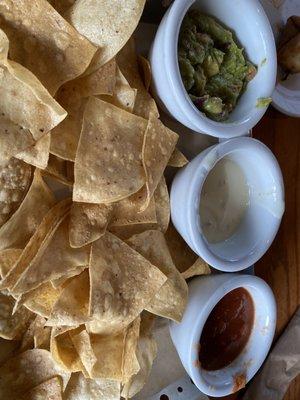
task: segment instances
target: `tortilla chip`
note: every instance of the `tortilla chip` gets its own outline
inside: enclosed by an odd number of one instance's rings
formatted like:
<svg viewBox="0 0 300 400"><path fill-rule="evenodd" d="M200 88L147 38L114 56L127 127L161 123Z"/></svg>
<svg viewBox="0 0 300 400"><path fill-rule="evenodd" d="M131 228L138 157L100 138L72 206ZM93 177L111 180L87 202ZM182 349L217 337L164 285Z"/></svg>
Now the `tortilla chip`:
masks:
<svg viewBox="0 0 300 400"><path fill-rule="evenodd" d="M1 116L7 118L15 124L19 126L20 132L24 129L29 130L35 140L39 139L61 122L67 115L64 109L56 102L42 85L40 81L28 70L18 63L3 58L0 62L0 71L1 75L0 88L1 92L0 103ZM8 39L4 32L0 30L0 45L8 46ZM1 17L2 7L0 10L0 21L2 24ZM12 50L12 46L10 46L10 55Z"/></svg>
<svg viewBox="0 0 300 400"><path fill-rule="evenodd" d="M14 304L15 306L15 301L12 296L0 293L0 337L8 340L19 339L26 330L30 320L32 316L31 312L23 307L19 308L13 315Z"/></svg>
<svg viewBox="0 0 300 400"><path fill-rule="evenodd" d="M10 159L15 156L20 152L24 151L35 143L35 142L29 130L23 128L6 117L4 113L0 113L0 166L6 166ZM0 69L1 72L1 66Z"/></svg>
<svg viewBox="0 0 300 400"><path fill-rule="evenodd" d="M209 266L205 261L200 258L199 257L191 267L190 267L185 271L181 273L181 276L186 280L195 276L203 275L207 275L211 273L210 267Z"/></svg>
<svg viewBox="0 0 300 400"><path fill-rule="evenodd" d="M51 138L49 133L48 133L37 141L34 145L16 155L16 158L20 159L29 164L41 169L45 169L47 166L49 157L50 145Z"/></svg>
<svg viewBox="0 0 300 400"><path fill-rule="evenodd" d="M56 97L58 101L68 113L67 118L51 132L51 153L69 161L75 161L76 153L81 131L84 111L87 101L87 97L94 95L105 94L112 94L116 83L116 64L114 59L90 75L79 78L64 85L59 91Z"/></svg>
<svg viewBox="0 0 300 400"><path fill-rule="evenodd" d="M20 205L26 194L28 190L32 180L32 170L30 166L14 158L13 158L4 166L0 166L0 227L8 220L17 209Z"/></svg>
<svg viewBox="0 0 300 400"><path fill-rule="evenodd" d="M54 288L52 284L47 282L37 288L22 295L21 302L24 306L34 313L46 318L50 316L54 305L58 298L61 292L62 288Z"/></svg>
<svg viewBox="0 0 300 400"><path fill-rule="evenodd" d="M181 168L185 166L189 162L182 152L179 149L175 148L168 162L168 166L174 167L177 168Z"/></svg>
<svg viewBox="0 0 300 400"><path fill-rule="evenodd" d="M113 216L109 226L111 227L120 226L134 225L139 224L154 224L157 222L156 215L156 211L154 199L151 199L148 207L144 211L140 212L140 209L142 204L139 192L138 192L133 195L122 200L114 204Z"/></svg>
<svg viewBox="0 0 300 400"><path fill-rule="evenodd" d="M71 248L69 244L69 217L67 216L62 221L54 230L44 245L39 248L34 259L29 264L12 289L13 294L20 294L28 292L40 286L42 283L59 278L69 271L73 270L77 267L82 267L88 265L89 261L89 247L83 247L79 249Z"/></svg>
<svg viewBox="0 0 300 400"><path fill-rule="evenodd" d="M171 319L177 322L181 321L187 303L188 293L188 288L184 279L176 268L171 257L164 235L159 231L148 231L134 236L127 241L127 243L153 264L160 269L163 274L168 277L168 279L145 308L152 313Z"/></svg>
<svg viewBox="0 0 300 400"><path fill-rule="evenodd" d="M70 280L72 278L76 276L81 274L88 266L85 266L81 267L77 267L74 269L69 271L65 274L59 278L55 279L56 280L51 280L51 285L55 288L65 287L66 282Z"/></svg>
<svg viewBox="0 0 300 400"><path fill-rule="evenodd" d="M64 216L68 212L70 205L70 200L64 200L49 210L38 227L35 227L35 230L17 262L4 279L1 283L1 289L7 288L11 288L15 285L22 274L27 268L36 255L36 254L45 241L47 242L53 233ZM20 224L25 222L22 220L20 220ZM39 215L39 218L42 219L42 215ZM31 207L30 209L31 213L32 211ZM19 229L19 223L18 226Z"/></svg>
<svg viewBox="0 0 300 400"><path fill-rule="evenodd" d="M81 247L93 242L101 237L105 232L113 211L113 205L78 203L73 203L71 208L69 232L70 246L76 248Z"/></svg>
<svg viewBox="0 0 300 400"><path fill-rule="evenodd" d="M53 378L42 383L32 389L23 396L22 396L21 400L40 400L44 399L51 400L62 400L62 387L61 380L57 377L53 377Z"/></svg>
<svg viewBox="0 0 300 400"><path fill-rule="evenodd" d="M134 376L131 379L128 383L123 386L122 395L125 399L134 397L143 387L147 381L150 374L153 363L157 353L157 345L152 335L152 323L149 324L149 321L147 317L145 318L142 317L141 324L141 331L138 343L137 350L137 357L140 367L139 372Z"/></svg>
<svg viewBox="0 0 300 400"><path fill-rule="evenodd" d="M113 226L109 227L109 231L115 235L119 238L126 241L128 239L134 235L142 233L149 230L153 230L158 229L158 227L157 223L138 223L136 224L127 225L119 226Z"/></svg>
<svg viewBox="0 0 300 400"><path fill-rule="evenodd" d="M125 77L117 66L116 80L116 84L112 95L103 95L99 96L100 99L107 102L112 104L129 112L133 112L136 97L137 93L137 89L131 88L128 82Z"/></svg>
<svg viewBox="0 0 300 400"><path fill-rule="evenodd" d="M84 328L83 330L79 331L74 331L70 336L74 346L87 373L90 378L93 374L93 369L96 363L97 363L97 359L93 349L90 336Z"/></svg>
<svg viewBox="0 0 300 400"><path fill-rule="evenodd" d="M64 394L64 399L67 400L120 400L120 382L110 380L98 379L93 380L91 379L87 379L80 373L76 373L72 375Z"/></svg>
<svg viewBox="0 0 300 400"><path fill-rule="evenodd" d="M159 117L159 113L155 102L151 96L146 89L143 82L139 72L139 68L136 53L135 46L133 38L131 38L117 55L117 63L122 73L123 73L131 88L137 89L136 98L133 113L144 118L148 119L151 113L158 117Z"/></svg>
<svg viewBox="0 0 300 400"><path fill-rule="evenodd" d="M146 181L147 199L144 207L147 207L160 180L167 165L178 139L178 135L163 125L164 124L151 113L144 139L142 157L143 164L146 176Z"/></svg>
<svg viewBox="0 0 300 400"><path fill-rule="evenodd" d="M81 371L83 367L78 354L72 342L70 335L70 331L68 330L64 332L59 329L53 328L52 330L50 342L50 350L52 355L54 359L60 366L64 370L68 372L76 372Z"/></svg>
<svg viewBox="0 0 300 400"><path fill-rule="evenodd" d="M141 163L140 158L145 127L145 120L91 96L85 110L83 125L75 162L75 180L73 194L73 201L92 203L111 203L125 198L138 191L145 182L144 172Z"/></svg>
<svg viewBox="0 0 300 400"><path fill-rule="evenodd" d="M88 70L91 72L100 67L113 58L126 43L134 31L140 19L145 4L145 0L120 0L116 1L102 0L95 2L92 0L77 0L70 10L66 13L66 17L79 33L83 35L99 48Z"/></svg>
<svg viewBox="0 0 300 400"><path fill-rule="evenodd" d="M50 352L42 349L36 349L32 350L29 350L7 361L0 369L1 382L0 389L0 399L18 399L22 395L45 381L57 376L61 376L63 383L63 389L65 388L71 375L63 371L53 360Z"/></svg>
<svg viewBox="0 0 300 400"><path fill-rule="evenodd" d="M0 250L11 248L24 248L27 243L37 228L44 216L50 209L55 204L55 200L53 194L43 180L38 170L36 169L32 183L22 203L16 211L11 217L0 229Z"/></svg>
<svg viewBox="0 0 300 400"><path fill-rule="evenodd" d="M31 349L34 345L35 338L40 332L44 330L45 322L46 324L46 319L40 316L36 316L31 322L28 328L24 334L22 338L22 339L20 347L20 351L23 351Z"/></svg>
<svg viewBox="0 0 300 400"><path fill-rule="evenodd" d="M20 256L23 250L19 249L7 249L0 252L0 274L2 279L7 275L14 265Z"/></svg>
<svg viewBox="0 0 300 400"><path fill-rule="evenodd" d="M90 267L91 292L90 297L90 314L94 321L87 323L88 330L93 333L110 334L121 331L133 321L148 304L167 279L156 267L134 250L111 233L107 232L104 236L92 244Z"/></svg>
<svg viewBox="0 0 300 400"><path fill-rule="evenodd" d="M47 326L76 326L85 323L88 319L89 297L90 284L89 283L89 275L88 270L84 270L80 275L73 278L65 287L60 294L60 295L53 307L50 317L47 322Z"/></svg>
<svg viewBox="0 0 300 400"><path fill-rule="evenodd" d="M181 273L187 270L195 263L198 258L198 255L194 253L182 238L176 230L174 226L170 224L166 233L165 236L167 243L169 249L174 263L177 268Z"/></svg>
<svg viewBox="0 0 300 400"><path fill-rule="evenodd" d="M74 181L74 175L73 168L74 170L74 165L73 163L60 158L51 154L50 153L47 167L42 171L43 175L48 176L55 180L64 185L71 186L73 185Z"/></svg>
<svg viewBox="0 0 300 400"><path fill-rule="evenodd" d="M140 371L140 366L136 354L139 336L140 330L140 325L141 319L139 316L127 329L126 334L123 353L122 370L122 383L125 384L130 380L132 376L136 375Z"/></svg>
<svg viewBox="0 0 300 400"><path fill-rule="evenodd" d="M170 202L168 189L166 183L164 176L162 176L154 193L154 197L156 209L156 215L158 227L159 230L164 233L167 231L169 225L170 219ZM151 204L151 199L150 202Z"/></svg>
<svg viewBox="0 0 300 400"><path fill-rule="evenodd" d="M151 83L152 74L151 71L151 67L149 61L144 57L140 55L138 57L138 61L140 68L142 72L143 82L146 90L149 91Z"/></svg>
<svg viewBox="0 0 300 400"><path fill-rule="evenodd" d="M10 39L10 58L15 61L23 65L34 73L51 94L56 93L57 89L64 83L82 74L86 69L95 53L96 49L90 42L83 37L62 17L51 6L46 0L19 0L10 4L9 8L1 7L0 12L0 25Z"/></svg>

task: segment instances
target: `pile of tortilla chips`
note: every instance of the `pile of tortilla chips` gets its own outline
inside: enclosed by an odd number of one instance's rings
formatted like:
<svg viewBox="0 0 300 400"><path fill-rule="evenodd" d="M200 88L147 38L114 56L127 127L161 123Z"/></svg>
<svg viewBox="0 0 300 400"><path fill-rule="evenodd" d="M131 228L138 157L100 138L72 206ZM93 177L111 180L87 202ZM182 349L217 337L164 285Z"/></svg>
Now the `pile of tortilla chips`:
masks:
<svg viewBox="0 0 300 400"><path fill-rule="evenodd" d="M137 57L132 36L142 13L145 0L81 0L71 1L21 0L17 1L3 0L0 4L0 300L0 399L111 400L132 398L146 383L157 349L152 333L155 315L180 322L187 302L187 278L209 273L209 267L195 256L179 238L173 227L169 226L170 212L169 197L164 175L167 165L182 167L188 161L176 148L177 135L160 122L158 109L149 92L151 73L147 60Z"/></svg>

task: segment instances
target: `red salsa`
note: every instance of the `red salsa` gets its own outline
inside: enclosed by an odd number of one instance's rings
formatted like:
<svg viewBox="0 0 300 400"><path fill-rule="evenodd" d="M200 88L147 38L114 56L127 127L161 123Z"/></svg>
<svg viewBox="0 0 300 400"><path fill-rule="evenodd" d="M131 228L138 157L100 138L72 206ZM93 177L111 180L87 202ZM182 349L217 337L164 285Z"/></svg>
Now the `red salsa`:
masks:
<svg viewBox="0 0 300 400"><path fill-rule="evenodd" d="M203 369L211 371L221 369L227 366L238 357L245 347L249 339L253 327L254 319L254 306L252 298L249 292L245 289L241 287L230 292L224 296L214 308L208 318L203 329L200 341L200 345L199 360Z"/></svg>

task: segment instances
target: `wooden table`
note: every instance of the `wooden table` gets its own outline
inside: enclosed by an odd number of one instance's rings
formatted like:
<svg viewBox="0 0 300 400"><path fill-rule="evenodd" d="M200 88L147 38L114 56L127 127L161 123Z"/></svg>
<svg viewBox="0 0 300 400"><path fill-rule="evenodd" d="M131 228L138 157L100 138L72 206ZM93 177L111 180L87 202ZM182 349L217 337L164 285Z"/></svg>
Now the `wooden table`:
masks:
<svg viewBox="0 0 300 400"><path fill-rule="evenodd" d="M268 146L273 152L277 158L282 170L284 179L286 194L286 209L280 230L273 244L267 253L256 265L256 275L260 276L272 287L277 301L278 311L278 319L276 333L277 337L279 336L300 304L300 119L292 118L283 115L272 108L271 107L267 114L260 123L254 130L254 137L260 140ZM285 400L300 400L300 376L291 385L288 392L285 397Z"/></svg>

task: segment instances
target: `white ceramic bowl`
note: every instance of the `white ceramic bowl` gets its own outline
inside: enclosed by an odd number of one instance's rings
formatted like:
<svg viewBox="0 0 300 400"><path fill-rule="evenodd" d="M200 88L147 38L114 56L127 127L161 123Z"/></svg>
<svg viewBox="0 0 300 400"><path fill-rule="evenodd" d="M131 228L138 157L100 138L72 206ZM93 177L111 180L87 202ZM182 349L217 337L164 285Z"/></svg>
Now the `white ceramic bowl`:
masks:
<svg viewBox="0 0 300 400"><path fill-rule="evenodd" d="M243 374L247 382L253 377L260 367L268 354L274 335L276 324L276 303L270 287L262 280L254 276L234 274L222 274L196 278L189 285L189 301L181 323L170 323L170 331L172 339L184 367L199 390L208 395L216 397L226 396L234 391L234 377ZM201 368L198 361L199 342L204 325L209 315L217 303L229 292L240 287L246 288L254 301L255 315L253 329L248 342L244 350L228 367L215 371L206 371Z"/></svg>
<svg viewBox="0 0 300 400"><path fill-rule="evenodd" d="M277 66L276 49L271 27L264 11L258 0L175 0L161 22L150 52L150 60L153 77L153 90L158 100L171 115L180 122L198 133L204 133L221 138L228 138L240 136L255 126L265 113L266 107L257 109L256 105L259 98L271 96L275 87ZM239 41L246 51L248 58L259 68L256 76L249 84L246 91L240 99L235 109L225 123L215 122L208 118L196 108L190 99L184 87L179 70L177 48L179 33L182 21L186 13L191 6L215 17L235 32Z"/></svg>
<svg viewBox="0 0 300 400"><path fill-rule="evenodd" d="M229 272L240 271L252 265L260 259L270 246L278 230L284 210L284 186L281 171L276 159L270 150L263 144L255 139L243 137L233 139L220 143L205 150L196 157L185 167L177 173L172 183L170 199L172 220L177 230L192 249L209 264L219 270ZM237 231L228 239L222 242L214 244L208 243L202 232L199 210L201 191L206 178L217 162L226 156L239 165L245 176L249 189L249 204L244 217Z"/></svg>

